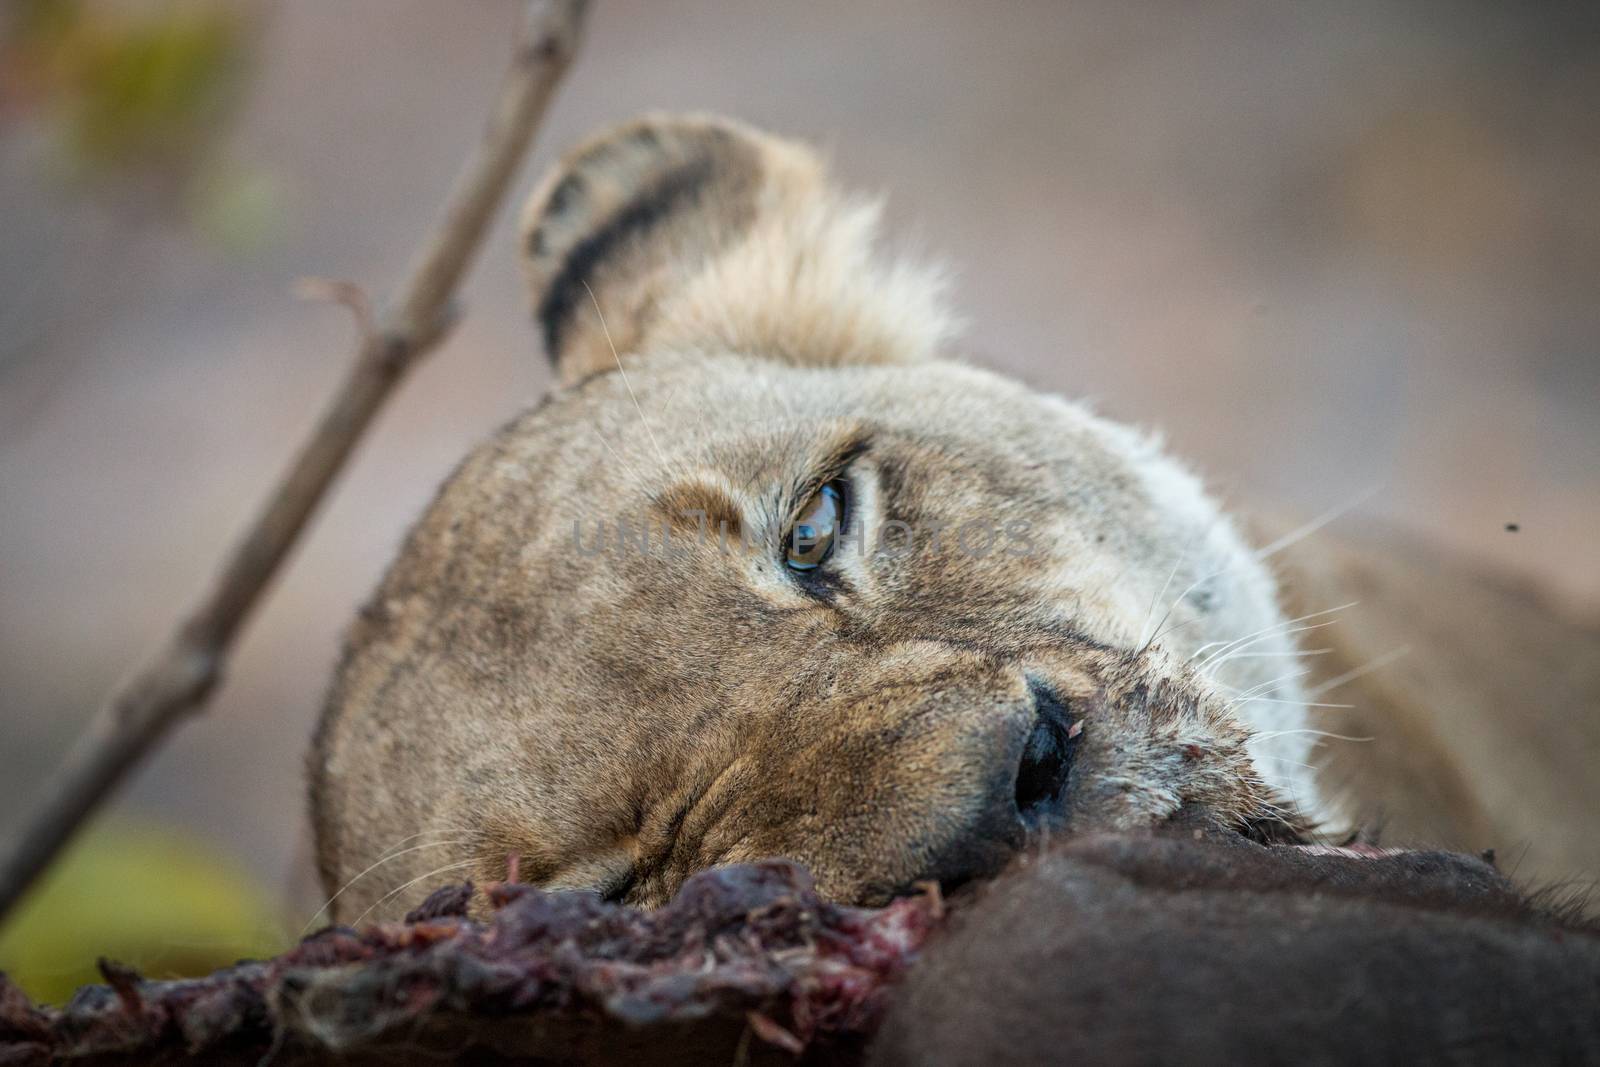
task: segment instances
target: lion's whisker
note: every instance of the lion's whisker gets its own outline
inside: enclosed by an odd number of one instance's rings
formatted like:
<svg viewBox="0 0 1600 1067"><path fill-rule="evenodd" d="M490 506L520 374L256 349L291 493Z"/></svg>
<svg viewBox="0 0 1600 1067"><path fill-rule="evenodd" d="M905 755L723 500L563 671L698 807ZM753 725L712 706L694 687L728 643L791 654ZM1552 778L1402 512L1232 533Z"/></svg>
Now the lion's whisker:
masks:
<svg viewBox="0 0 1600 1067"><path fill-rule="evenodd" d="M1151 599L1146 615L1140 626L1141 633L1149 622L1156 605L1169 588L1178 571L1182 566L1188 552L1188 545L1178 554L1166 580L1157 592ZM1170 614L1171 608L1156 625L1148 639L1141 639L1138 655L1147 650L1160 628Z"/></svg>
<svg viewBox="0 0 1600 1067"><path fill-rule="evenodd" d="M1295 634L1308 632L1337 624L1338 620L1331 620L1323 622L1294 627L1283 630L1275 630L1244 641L1232 651L1247 649L1264 641L1279 637L1289 637ZM1215 679L1215 670L1231 659L1231 650L1224 649L1197 666L1196 671L1204 677Z"/></svg>
<svg viewBox="0 0 1600 1067"><path fill-rule="evenodd" d="M1327 511L1258 550L1254 557L1256 561L1263 561L1312 535L1373 497L1383 488L1382 483L1377 483L1360 492L1342 504Z"/></svg>
<svg viewBox="0 0 1600 1067"><path fill-rule="evenodd" d="M1277 698L1261 696L1254 696L1235 702L1234 706L1257 702L1287 704L1305 707L1340 709L1351 709L1357 706L1353 704L1321 703L1310 701L1288 698Z"/></svg>
<svg viewBox="0 0 1600 1067"><path fill-rule="evenodd" d="M1316 532L1368 500L1382 488L1380 484L1370 487L1344 503L1324 513L1259 550L1252 557L1253 562L1260 562L1291 546ZM1175 598L1145 644L1146 649L1161 635L1161 628L1182 601L1197 589L1216 578L1222 577L1237 569L1242 564L1236 563L1200 577Z"/></svg>
<svg viewBox="0 0 1600 1067"><path fill-rule="evenodd" d="M351 926L358 926L373 911L411 886L443 873L472 866L477 860L469 859L443 865L408 881L392 890L376 901L352 921Z"/></svg>
<svg viewBox="0 0 1600 1067"><path fill-rule="evenodd" d="M1257 694L1267 692L1287 682L1304 676L1310 673L1310 668L1300 668L1256 685L1245 691L1240 691L1220 683L1218 685L1232 694L1235 701L1247 698L1253 697Z"/></svg>
<svg viewBox="0 0 1600 1067"><path fill-rule="evenodd" d="M1306 693L1313 697L1322 695L1383 667L1408 654L1411 650L1411 646L1403 645L1318 685Z"/></svg>
<svg viewBox="0 0 1600 1067"><path fill-rule="evenodd" d="M1279 756L1273 755L1269 753L1260 753L1258 758L1263 758L1313 771L1317 770L1313 765Z"/></svg>
<svg viewBox="0 0 1600 1067"><path fill-rule="evenodd" d="M1205 666L1223 652L1240 647L1248 647L1248 644L1281 630L1286 633L1299 632L1298 630L1288 630L1287 627L1312 619L1341 612L1357 605L1360 601L1352 601L1323 611L1313 612L1266 627L1253 633L1226 643L1221 651L1212 655L1202 662L1199 669L1204 670ZM1200 654L1200 649L1189 658L1193 659Z"/></svg>
<svg viewBox="0 0 1600 1067"><path fill-rule="evenodd" d="M1232 651L1221 654L1219 658L1209 662L1203 672L1208 677L1215 679L1219 670L1227 664L1237 660L1258 658L1262 659L1279 658L1301 659L1309 656L1325 654L1333 649L1325 649L1318 651L1304 652L1296 650L1276 651L1247 651L1255 642L1251 642Z"/></svg>
<svg viewBox="0 0 1600 1067"><path fill-rule="evenodd" d="M1285 681L1307 674L1308 668L1302 668L1297 670L1257 684L1246 690L1240 690L1217 681L1219 687L1229 692L1235 697L1248 696L1267 691Z"/></svg>
<svg viewBox="0 0 1600 1067"><path fill-rule="evenodd" d="M585 278L582 282L591 300L622 379L640 419L641 424L645 430L659 459L664 467L668 465L664 455L643 412L626 373L598 301L588 282Z"/></svg>
<svg viewBox="0 0 1600 1067"><path fill-rule="evenodd" d="M598 429L591 424L589 428L595 435L625 473L636 482L641 481L635 469L625 461Z"/></svg>
<svg viewBox="0 0 1600 1067"><path fill-rule="evenodd" d="M329 898L310 918L301 933L302 938L334 903L347 891L363 878L380 867L402 856L429 848L453 846L470 843L471 839L467 838L424 843L385 854L365 869L354 876ZM424 831L404 840L411 840L433 831Z"/></svg>
<svg viewBox="0 0 1600 1067"><path fill-rule="evenodd" d="M1350 742L1371 742L1376 740L1373 736L1361 737L1350 736L1309 728L1294 729L1264 732L1254 736L1251 740L1267 740L1281 736L1299 734L1309 734L1322 737Z"/></svg>
<svg viewBox="0 0 1600 1067"><path fill-rule="evenodd" d="M1237 652L1228 654L1221 662L1229 662L1236 659L1259 658L1296 658L1323 655L1331 653L1335 650L1331 646L1317 649L1292 651L1260 652Z"/></svg>

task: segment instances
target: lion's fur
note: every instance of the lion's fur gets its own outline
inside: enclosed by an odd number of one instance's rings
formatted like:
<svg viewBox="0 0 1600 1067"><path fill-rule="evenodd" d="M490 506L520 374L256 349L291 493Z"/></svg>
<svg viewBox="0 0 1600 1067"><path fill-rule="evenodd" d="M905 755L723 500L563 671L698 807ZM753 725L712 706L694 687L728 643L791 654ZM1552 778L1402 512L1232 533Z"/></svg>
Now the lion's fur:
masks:
<svg viewBox="0 0 1600 1067"><path fill-rule="evenodd" d="M1335 603L1354 602L1338 625L1318 634L1315 644L1331 651L1313 659L1312 690L1348 678L1317 697L1318 702L1345 706L1314 709L1313 724L1330 735L1313 756L1324 794L1349 823L1370 828L1385 844L1497 852L1506 870L1525 882L1591 889L1600 875L1600 837L1594 823L1600 799L1600 626L1565 617L1532 587L1485 570L1417 538L1367 520L1358 531L1315 535L1293 546L1276 560L1292 614Z"/></svg>
<svg viewBox="0 0 1600 1067"><path fill-rule="evenodd" d="M1270 574L1195 479L1145 435L952 358L938 275L879 255L872 207L834 191L809 150L720 119L646 118L595 138L564 160L536 191L525 216L524 245L533 301L561 386L475 451L449 479L352 630L310 761L319 864L338 919L399 914L443 880L501 877L512 854L528 881L597 888L642 904L663 901L691 871L712 863L783 853L809 863L825 893L870 901L917 880L989 870L1018 845L1016 822L994 806L1011 789L1040 684L1060 694L1083 729L1062 831L1150 826L1195 805L1237 825L1287 812L1322 819L1292 651ZM808 586L786 571L773 539L818 484L845 466L867 545L837 554L828 579ZM672 530L674 552L593 549L644 523ZM978 555L951 535L970 520L1026 535ZM916 552L873 552L872 531L889 518L917 527ZM1252 653L1205 672L1203 652L1242 637ZM755 532L752 552L724 549L718 527L733 541Z"/></svg>

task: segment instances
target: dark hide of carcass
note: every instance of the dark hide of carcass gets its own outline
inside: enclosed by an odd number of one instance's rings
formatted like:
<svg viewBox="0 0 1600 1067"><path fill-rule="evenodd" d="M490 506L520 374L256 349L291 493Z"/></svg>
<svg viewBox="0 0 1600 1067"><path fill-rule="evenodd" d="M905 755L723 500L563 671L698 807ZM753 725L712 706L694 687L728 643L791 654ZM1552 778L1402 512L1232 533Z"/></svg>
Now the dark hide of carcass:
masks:
<svg viewBox="0 0 1600 1067"><path fill-rule="evenodd" d="M1600 934L1581 919L1575 901L1527 900L1486 861L1442 852L1391 853L1259 846L1234 837L1089 837L1063 843L986 888L955 915L899 989L873 1049L872 1064L1229 1064L1600 1063Z"/></svg>

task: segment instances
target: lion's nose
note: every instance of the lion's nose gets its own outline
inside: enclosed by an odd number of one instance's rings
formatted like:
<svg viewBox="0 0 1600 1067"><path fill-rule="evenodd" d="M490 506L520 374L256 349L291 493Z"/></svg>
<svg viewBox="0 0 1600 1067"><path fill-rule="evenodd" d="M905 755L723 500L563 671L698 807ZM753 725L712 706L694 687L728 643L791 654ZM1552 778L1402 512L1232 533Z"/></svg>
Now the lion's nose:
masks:
<svg viewBox="0 0 1600 1067"><path fill-rule="evenodd" d="M1022 724L1006 746L1008 764L992 766L983 800L966 830L946 840L918 875L919 879L937 880L948 888L997 873L1039 831L1064 823L1072 791L1072 769L1084 727L1071 708L1049 685L1029 679L1034 716L1019 755L1015 740Z"/></svg>
<svg viewBox="0 0 1600 1067"><path fill-rule="evenodd" d="M962 750L970 754L982 743L993 759L960 762L963 775L977 775L952 782L952 792L967 794L966 819L957 822L949 817L958 809L944 809L935 833L922 832L908 844L922 852L912 877L895 891L901 891L920 881L937 881L948 889L997 874L1042 831L1066 824L1068 809L1081 793L1073 788L1073 769L1084 731L1081 714L1051 686L1030 676L1027 681L1028 706L1010 709L998 738L992 722Z"/></svg>
<svg viewBox="0 0 1600 1067"><path fill-rule="evenodd" d="M1059 821L1064 814L1074 759L1083 730L1083 721L1073 719L1069 705L1047 685L1033 679L1030 683L1036 714L1035 723L1025 745L1016 773L1013 801L1017 816L1029 830Z"/></svg>

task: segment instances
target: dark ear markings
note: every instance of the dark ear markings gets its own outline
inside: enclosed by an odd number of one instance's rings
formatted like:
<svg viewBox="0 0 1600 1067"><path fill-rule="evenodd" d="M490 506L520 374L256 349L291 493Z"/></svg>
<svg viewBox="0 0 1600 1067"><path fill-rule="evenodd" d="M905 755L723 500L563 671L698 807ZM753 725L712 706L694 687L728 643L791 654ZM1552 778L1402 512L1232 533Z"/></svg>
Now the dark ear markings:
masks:
<svg viewBox="0 0 1600 1067"><path fill-rule="evenodd" d="M629 134L627 140L637 147L649 150L657 149L661 143L661 139L653 127L649 125L641 125Z"/></svg>
<svg viewBox="0 0 1600 1067"><path fill-rule="evenodd" d="M574 170L563 178L551 193L546 206L546 214L553 217L565 215L575 205L571 202L576 199L580 193L585 180L582 171Z"/></svg>
<svg viewBox="0 0 1600 1067"><path fill-rule="evenodd" d="M741 240L762 206L761 192L774 160L792 168L793 149L775 150L762 135L711 117L652 117L599 134L562 161L535 191L524 210L522 244L535 318L549 357L569 383L597 368L615 369L603 333L612 334L615 345L631 348L642 343L661 305L681 293L709 262Z"/></svg>
<svg viewBox="0 0 1600 1067"><path fill-rule="evenodd" d="M537 316L543 330L547 355L553 364L558 362L564 335L577 309L590 298L584 283L628 241L645 236L665 219L695 199L714 174L714 163L710 154L701 153L661 175L597 230L581 239L570 251L540 300ZM553 191L546 211L547 217L558 217L568 205L564 199L578 195L579 172L568 175ZM544 244L542 225L536 228L530 241L530 251L537 255Z"/></svg>

